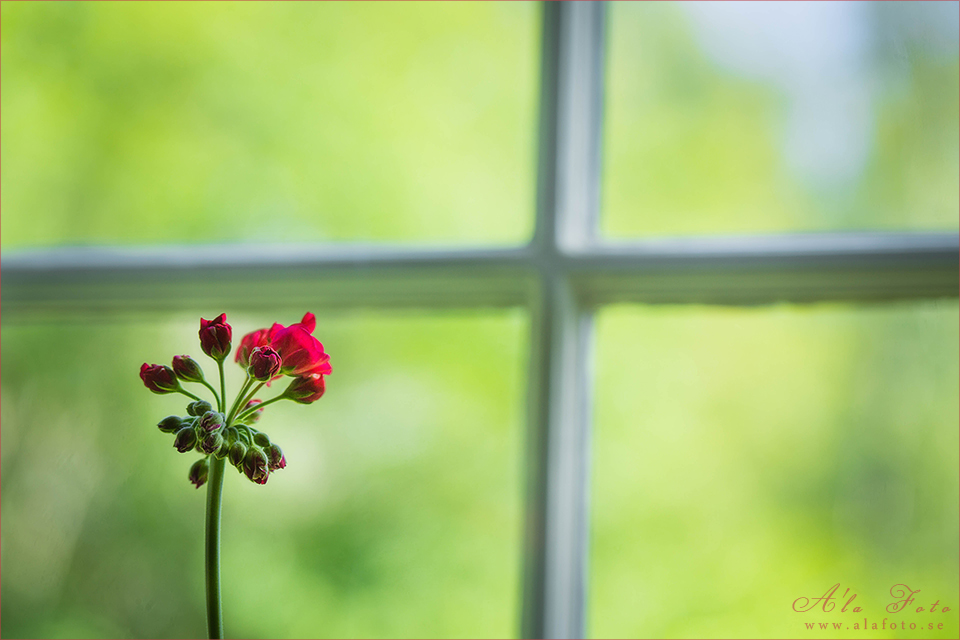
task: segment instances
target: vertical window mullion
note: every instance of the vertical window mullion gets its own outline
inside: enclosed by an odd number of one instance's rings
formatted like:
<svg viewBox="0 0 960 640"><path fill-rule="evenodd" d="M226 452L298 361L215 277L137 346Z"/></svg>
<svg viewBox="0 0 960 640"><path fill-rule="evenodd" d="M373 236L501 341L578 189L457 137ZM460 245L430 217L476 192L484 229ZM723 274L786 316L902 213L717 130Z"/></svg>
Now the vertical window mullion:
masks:
<svg viewBox="0 0 960 640"><path fill-rule="evenodd" d="M522 634L526 637L567 638L583 637L585 630L591 375L592 312L582 305L568 275L570 253L587 248L596 234L599 203L604 4L596 2L544 3L537 222L532 248L540 279L531 315L531 361L529 383L528 489Z"/></svg>

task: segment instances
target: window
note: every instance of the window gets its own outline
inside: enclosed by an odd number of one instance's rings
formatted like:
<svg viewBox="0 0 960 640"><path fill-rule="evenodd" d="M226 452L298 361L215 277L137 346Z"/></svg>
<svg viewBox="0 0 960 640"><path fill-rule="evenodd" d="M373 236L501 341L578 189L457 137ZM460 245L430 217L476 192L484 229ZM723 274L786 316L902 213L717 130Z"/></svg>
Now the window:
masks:
<svg viewBox="0 0 960 640"><path fill-rule="evenodd" d="M24 114L21 127L4 118L4 620L20 635L184 635L153 602L202 618L200 598L154 591L183 581L155 549L182 559L202 526L191 504L168 486L186 472L139 435L162 404L121 400L138 362L120 362L102 354L117 341L133 359L154 343L179 348L197 312L237 309L237 326L255 329L280 310L322 309L334 362L328 406L309 422L285 408L275 416L302 455L281 495L226 485L224 566L257 557L267 571L231 585L225 568L225 610L256 600L270 610L236 612L245 635L511 635L572 636L797 634L787 603L782 612L761 612L771 601L745 602L759 593L796 598L819 586L816 570L773 584L763 564L801 549L812 563L849 571L879 590L890 572L852 568L850 555L816 552L849 531L875 536L886 568L903 566L957 598L955 574L933 568L943 557L899 566L883 554L908 553L905 540L956 553L956 494L928 488L957 485L956 451L958 236L956 231L956 90L951 105L909 94L873 114L893 152L879 151L850 170L841 144L826 178L811 155L818 143L756 134L755 120L776 117L784 89L725 61L721 8L552 3L542 6L539 130L534 127L536 19L534 5L183 5L182 44L165 39L172 9L147 5L3 5L3 113ZM100 144L131 145L129 165L95 163L89 176L37 170ZM761 166L770 182L743 191L729 179L713 209L683 191L685 177L719 180ZM908 72L923 94L951 69L956 87L956 37ZM189 211L173 225L160 219L118 230L96 219L102 207ZM30 211L58 206L67 220L76 215L69 241L105 246L28 248L52 233ZM182 161L195 183L156 182L148 193L126 193L132 174L149 175ZM921 445L910 456L861 455L873 425L882 445L905 447L915 429ZM758 518L755 537L731 543L742 530L720 515L725 510ZM51 330L63 345L63 363L45 369L30 357L48 351ZM680 559L696 538L716 535L721 554ZM701 570L702 605L682 604L679 585ZM233 35L266 29L277 46L239 47ZM117 495L159 506L118 519ZM715 100L730 112L753 107L724 128L711 121ZM111 133L76 139L75 113ZM818 385L818 374L853 366L844 386ZM137 66L121 55L132 36L151 54ZM121 122L97 112L112 101L134 100ZM341 151L332 177L311 156ZM123 551L107 562L97 540L123 541ZM888 528L860 530L890 509L898 513ZM690 158L698 131L717 152ZM92 200L88 180L102 183L114 200ZM261 86L246 101L231 99L253 77ZM313 103L339 127L311 121ZM872 224L868 205L893 202ZM74 376L101 362L103 379ZM71 399L62 407L47 400L52 388ZM359 238L394 245L318 243ZM172 81L178 94L157 93L155 82ZM941 9L863 8L862 11L927 12ZM826 496L833 512L804 508ZM904 185L884 185L885 176L909 174ZM813 469L792 485L782 472ZM333 402L337 377L351 381ZM454 113L450 105L474 104L474 112ZM167 155L140 157L138 144ZM913 107L934 110L916 124Z"/></svg>

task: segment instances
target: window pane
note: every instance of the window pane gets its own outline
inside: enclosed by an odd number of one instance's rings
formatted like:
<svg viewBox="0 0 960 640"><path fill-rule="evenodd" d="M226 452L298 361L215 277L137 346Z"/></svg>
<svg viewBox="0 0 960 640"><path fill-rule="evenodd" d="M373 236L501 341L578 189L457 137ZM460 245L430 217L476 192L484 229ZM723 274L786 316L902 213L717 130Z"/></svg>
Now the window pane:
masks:
<svg viewBox="0 0 960 640"><path fill-rule="evenodd" d="M375 4L333 3L4 3L2 7L2 239L4 247L80 243L144 243L222 241L403 240L422 242L520 242L532 229L539 14L531 3Z"/></svg>
<svg viewBox="0 0 960 640"><path fill-rule="evenodd" d="M723 232L736 233L825 230L957 229L960 204L958 149L958 3L818 3L615 3L610 10L602 226L606 235L619 236Z"/></svg>
<svg viewBox="0 0 960 640"><path fill-rule="evenodd" d="M953 302L855 308L840 306L780 307L752 310L720 308L614 308L599 315L589 631L593 637L892 637L889 621L924 624L924 631L898 632L903 637L958 637L958 304ZM838 598L849 588L863 612L830 612L795 613L791 604L800 597L818 598L839 582ZM920 590L915 606L949 606L950 612L889 614L890 588L901 582ZM888 631L853 630L866 617L871 625L887 619ZM841 623L842 631L807 630L806 623ZM928 621L945 626L927 630Z"/></svg>
<svg viewBox="0 0 960 640"><path fill-rule="evenodd" d="M232 637L506 637L515 634L520 587L522 400L527 323L520 311L489 314L433 316L357 316L319 319L317 333L332 356L327 395L311 407L282 402L267 408L259 425L284 449L289 464L259 487L228 467L224 484L222 573L226 633ZM2 415L3 631L11 637L201 637L205 631L202 542L206 487L196 490L187 482L187 471L199 454L178 454L154 424L165 415L184 412L185 399L148 393L136 375L141 361L167 361L172 354L193 353L215 380L216 368L196 349L197 318L180 316L162 324L3 326ZM278 319L290 324L300 313L229 317L238 335ZM240 369L230 362L227 371L234 394L239 386Z"/></svg>

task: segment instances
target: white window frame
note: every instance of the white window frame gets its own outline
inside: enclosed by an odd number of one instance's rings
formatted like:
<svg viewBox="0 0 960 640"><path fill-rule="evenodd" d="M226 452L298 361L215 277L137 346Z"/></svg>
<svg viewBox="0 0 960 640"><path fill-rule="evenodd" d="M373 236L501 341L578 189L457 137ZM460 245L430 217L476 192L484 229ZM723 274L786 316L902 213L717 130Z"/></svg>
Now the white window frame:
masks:
<svg viewBox="0 0 960 640"><path fill-rule="evenodd" d="M577 638L585 634L593 317L598 307L612 302L747 305L783 302L847 301L854 302L957 297L960 286L960 237L955 233L845 233L728 237L692 237L630 242L607 242L598 235L601 133L604 78L604 3L544 3L536 219L533 239L522 247L428 250L395 246L320 245L224 246L97 248L63 248L10 252L2 257L2 306L5 323L65 317L99 317L187 309L309 305L313 308L462 308L523 307L530 313L526 499L521 633L524 637Z"/></svg>

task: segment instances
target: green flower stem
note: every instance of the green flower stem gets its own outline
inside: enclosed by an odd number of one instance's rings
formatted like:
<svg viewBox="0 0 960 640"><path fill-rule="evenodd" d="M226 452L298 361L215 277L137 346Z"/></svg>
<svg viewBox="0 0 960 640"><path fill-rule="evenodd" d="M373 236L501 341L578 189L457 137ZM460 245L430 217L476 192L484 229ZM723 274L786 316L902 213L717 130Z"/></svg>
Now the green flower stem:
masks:
<svg viewBox="0 0 960 640"><path fill-rule="evenodd" d="M195 395L187 391L181 387L177 391L177 392L189 397L196 401L202 401L202 399Z"/></svg>
<svg viewBox="0 0 960 640"><path fill-rule="evenodd" d="M210 456L210 469L208 477L208 490L206 514L206 544L205 548L207 617L209 638L220 639L224 638L222 614L220 570L220 540L222 491L225 463L225 459L218 459L214 456Z"/></svg>
<svg viewBox="0 0 960 640"><path fill-rule="evenodd" d="M222 412L221 405L221 401L216 391L209 383L204 380L201 380L200 383L207 387L212 393L216 401L217 410Z"/></svg>
<svg viewBox="0 0 960 640"><path fill-rule="evenodd" d="M208 476L208 490L206 514L205 549L208 636L212 639L223 639L222 605L221 600L220 543L222 491L225 463L225 459L218 459L214 456L210 456L210 468ZM212 386L204 381L205 385L212 391L217 403L218 411L223 413L226 405L225 379L222 359L217 359L220 387L219 396Z"/></svg>
<svg viewBox="0 0 960 640"><path fill-rule="evenodd" d="M241 420L256 411L274 402L287 398L282 393L281 395L271 399L263 402L251 408L241 412L236 418L237 420Z"/></svg>
<svg viewBox="0 0 960 640"><path fill-rule="evenodd" d="M232 426L237 413L241 404L241 402L250 386L255 381L248 375L227 417L226 426Z"/></svg>
<svg viewBox="0 0 960 640"><path fill-rule="evenodd" d="M239 405L241 411L243 411L243 408L264 385L265 381L257 385L253 390L249 392Z"/></svg>
<svg viewBox="0 0 960 640"><path fill-rule="evenodd" d="M223 366L223 359L217 360L219 375L221 392L218 401L218 411L222 414L225 410L226 401L225 388L225 380Z"/></svg>

